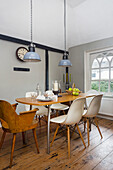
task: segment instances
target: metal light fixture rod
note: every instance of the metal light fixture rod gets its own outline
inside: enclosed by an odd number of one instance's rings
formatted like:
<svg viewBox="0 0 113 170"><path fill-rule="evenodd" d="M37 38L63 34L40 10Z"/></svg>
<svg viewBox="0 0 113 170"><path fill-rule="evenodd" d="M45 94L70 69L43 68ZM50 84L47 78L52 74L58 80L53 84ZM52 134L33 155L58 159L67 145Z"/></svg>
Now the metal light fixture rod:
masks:
<svg viewBox="0 0 113 170"><path fill-rule="evenodd" d="M32 4L32 0L30 0L30 5L31 9L30 7L31 11L30 10L31 14L30 16L31 22L31 42L28 48L29 48L29 52L26 53L24 57L24 61L30 61L37 62L41 61L40 57L35 51L35 45L33 44L33 40L32 27L32 9L33 5Z"/></svg>
<svg viewBox="0 0 113 170"><path fill-rule="evenodd" d="M72 62L71 64L70 60L68 60L68 54L66 52L66 0L64 0L64 50L63 59L59 62L59 66L64 67L68 67L72 66Z"/></svg>
<svg viewBox="0 0 113 170"><path fill-rule="evenodd" d="M32 36L32 0L31 1L31 43L33 43Z"/></svg>
<svg viewBox="0 0 113 170"><path fill-rule="evenodd" d="M66 0L64 0L64 48L66 54Z"/></svg>

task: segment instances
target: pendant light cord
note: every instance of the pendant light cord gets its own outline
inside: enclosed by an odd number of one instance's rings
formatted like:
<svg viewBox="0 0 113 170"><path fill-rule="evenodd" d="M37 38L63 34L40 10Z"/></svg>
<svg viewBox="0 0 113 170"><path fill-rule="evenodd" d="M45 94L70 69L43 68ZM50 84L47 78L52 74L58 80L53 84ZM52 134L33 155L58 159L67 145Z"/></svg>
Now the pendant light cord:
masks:
<svg viewBox="0 0 113 170"><path fill-rule="evenodd" d="M66 0L64 0L64 48L66 54Z"/></svg>
<svg viewBox="0 0 113 170"><path fill-rule="evenodd" d="M33 43L32 38L32 0L30 1L31 3L31 19L30 17L31 21L31 43Z"/></svg>

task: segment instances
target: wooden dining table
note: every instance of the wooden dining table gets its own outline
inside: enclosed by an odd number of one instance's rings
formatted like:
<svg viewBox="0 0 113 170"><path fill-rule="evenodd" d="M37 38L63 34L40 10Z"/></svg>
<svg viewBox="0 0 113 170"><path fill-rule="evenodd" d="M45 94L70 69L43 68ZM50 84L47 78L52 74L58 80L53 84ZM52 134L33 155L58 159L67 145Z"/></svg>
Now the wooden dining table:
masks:
<svg viewBox="0 0 113 170"><path fill-rule="evenodd" d="M30 110L32 110L32 105L39 106L48 106L48 121L47 136L47 152L49 155L50 151L50 114L51 110L50 106L53 104L60 103L70 102L73 101L78 98L83 97L88 98L88 97L92 97L95 95L90 95L86 96L86 94L84 93L80 93L79 96L75 96L67 93L62 93L60 97L59 96L57 102L56 100L48 101L40 101L37 99L29 97L17 98L16 100L18 103L30 105Z"/></svg>

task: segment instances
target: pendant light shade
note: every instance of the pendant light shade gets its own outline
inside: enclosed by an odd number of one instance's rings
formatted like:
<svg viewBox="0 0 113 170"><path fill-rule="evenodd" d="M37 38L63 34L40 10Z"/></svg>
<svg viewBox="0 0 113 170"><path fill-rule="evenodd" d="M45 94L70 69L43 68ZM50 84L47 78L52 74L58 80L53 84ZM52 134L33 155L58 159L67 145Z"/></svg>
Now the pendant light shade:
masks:
<svg viewBox="0 0 113 170"><path fill-rule="evenodd" d="M67 67L71 67L72 65L72 64L68 58L68 54L66 52L66 0L64 0L64 52L63 59L60 61L58 66Z"/></svg>
<svg viewBox="0 0 113 170"><path fill-rule="evenodd" d="M66 67L71 67L72 65L72 64L68 58L68 54L66 53L64 53L63 58L59 63L59 66Z"/></svg>
<svg viewBox="0 0 113 170"><path fill-rule="evenodd" d="M31 43L28 48L29 48L29 52L26 53L24 57L24 61L28 61L37 62L41 61L40 57L35 51L35 45L33 44L32 37L32 0L30 0L31 4Z"/></svg>
<svg viewBox="0 0 113 170"><path fill-rule="evenodd" d="M35 45L31 43L29 46L29 52L26 53L24 57L24 61L38 62L41 61L40 57L35 51Z"/></svg>

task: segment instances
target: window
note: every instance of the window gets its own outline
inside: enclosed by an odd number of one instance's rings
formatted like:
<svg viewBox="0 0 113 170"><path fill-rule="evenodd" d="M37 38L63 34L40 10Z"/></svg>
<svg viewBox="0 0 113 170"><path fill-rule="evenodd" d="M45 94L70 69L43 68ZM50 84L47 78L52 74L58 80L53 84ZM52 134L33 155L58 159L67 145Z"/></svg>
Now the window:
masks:
<svg viewBox="0 0 113 170"><path fill-rule="evenodd" d="M106 94L110 94L109 95L112 93L113 95L113 50L107 50L103 52L102 52L91 53L89 54L90 58L90 88Z"/></svg>

